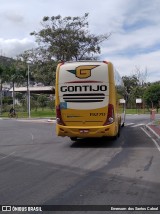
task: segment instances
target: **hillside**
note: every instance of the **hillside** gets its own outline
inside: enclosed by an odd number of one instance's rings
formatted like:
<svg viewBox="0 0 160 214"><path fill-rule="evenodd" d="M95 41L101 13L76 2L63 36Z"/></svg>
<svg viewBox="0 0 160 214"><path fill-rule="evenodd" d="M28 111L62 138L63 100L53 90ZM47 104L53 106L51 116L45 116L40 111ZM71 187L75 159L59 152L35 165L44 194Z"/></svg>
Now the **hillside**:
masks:
<svg viewBox="0 0 160 214"><path fill-rule="evenodd" d="M0 56L0 64L3 65L9 65L15 60L13 58L9 58L4 56Z"/></svg>

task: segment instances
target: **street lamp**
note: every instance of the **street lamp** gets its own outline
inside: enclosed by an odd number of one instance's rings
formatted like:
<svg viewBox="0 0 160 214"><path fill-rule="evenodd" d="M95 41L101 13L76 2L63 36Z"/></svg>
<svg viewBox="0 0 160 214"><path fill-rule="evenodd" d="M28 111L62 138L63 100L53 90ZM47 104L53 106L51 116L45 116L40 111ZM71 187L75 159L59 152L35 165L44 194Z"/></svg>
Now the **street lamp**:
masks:
<svg viewBox="0 0 160 214"><path fill-rule="evenodd" d="M28 64L28 80L27 85L28 85L27 89L28 97L28 116L30 119L30 75L29 77L30 72L29 63Z"/></svg>

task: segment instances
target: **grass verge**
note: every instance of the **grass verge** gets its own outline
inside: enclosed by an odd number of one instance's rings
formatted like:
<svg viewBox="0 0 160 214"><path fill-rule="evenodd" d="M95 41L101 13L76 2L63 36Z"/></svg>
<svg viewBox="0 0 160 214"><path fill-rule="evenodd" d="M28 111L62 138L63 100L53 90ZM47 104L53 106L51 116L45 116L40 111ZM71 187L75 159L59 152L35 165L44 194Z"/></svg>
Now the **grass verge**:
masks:
<svg viewBox="0 0 160 214"><path fill-rule="evenodd" d="M43 109L31 110L31 112L30 114L31 118L54 118L55 116L55 110L53 110L45 108L46 109L41 110ZM28 118L28 114L27 112L17 111L15 112L18 114L18 118ZM4 118L8 117L8 112L4 112L0 117L6 117Z"/></svg>

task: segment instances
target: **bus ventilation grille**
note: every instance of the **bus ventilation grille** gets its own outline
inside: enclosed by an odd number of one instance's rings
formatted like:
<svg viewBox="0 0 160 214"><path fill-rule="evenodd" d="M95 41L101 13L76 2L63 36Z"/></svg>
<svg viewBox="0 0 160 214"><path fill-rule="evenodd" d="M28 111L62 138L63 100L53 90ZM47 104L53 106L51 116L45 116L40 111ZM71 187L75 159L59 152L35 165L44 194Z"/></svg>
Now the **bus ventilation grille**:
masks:
<svg viewBox="0 0 160 214"><path fill-rule="evenodd" d="M104 100L105 96L105 94L101 93L93 93L95 94L91 93L93 94L89 93L86 93L82 94L64 94L63 97L64 101L67 102L73 102L71 103L75 102L73 103L77 102L81 103L98 102L102 102Z"/></svg>

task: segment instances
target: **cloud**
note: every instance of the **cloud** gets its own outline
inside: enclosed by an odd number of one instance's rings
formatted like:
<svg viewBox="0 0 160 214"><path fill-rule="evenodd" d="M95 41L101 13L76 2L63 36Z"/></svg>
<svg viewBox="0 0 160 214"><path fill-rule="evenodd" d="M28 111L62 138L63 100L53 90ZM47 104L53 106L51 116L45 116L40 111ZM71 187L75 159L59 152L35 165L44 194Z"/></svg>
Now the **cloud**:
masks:
<svg viewBox="0 0 160 214"><path fill-rule="evenodd" d="M106 60L112 61L115 67L119 72L121 76L130 76L136 73L136 67L138 67L142 73L143 72L146 70L147 70L147 77L146 81L148 82L152 82L160 80L160 75L159 68L160 50L159 51L151 52L151 53L135 55L135 56L131 58L127 58L116 56L112 56L108 59L107 57Z"/></svg>
<svg viewBox="0 0 160 214"><path fill-rule="evenodd" d="M146 53L151 52L154 50L159 49L160 43L159 39L160 31L160 25L157 30L157 26L152 25L142 29L136 30L134 32L120 33L114 33L110 38L105 44L102 49L102 50L110 55L117 55L121 56L122 55L128 58L138 54L138 55L145 52Z"/></svg>
<svg viewBox="0 0 160 214"><path fill-rule="evenodd" d="M8 57L14 57L18 55L19 54L20 54L26 50L31 49L36 47L36 46L35 42L27 38L21 39L5 39L7 40L0 38L0 50L1 55L4 55Z"/></svg>
<svg viewBox="0 0 160 214"><path fill-rule="evenodd" d="M159 20L160 16L159 13L160 5L158 1L151 2L147 1L135 1L137 0L131 2L123 8L123 12L117 14L117 18L120 14L119 28L113 28L113 33L109 40L104 43L101 50L101 59L105 58L105 59L113 62L118 69L122 76L127 75L132 75L135 70L136 66L140 67L143 72L147 67L148 73L148 81L156 81L160 80L159 64L160 54L160 43L159 39L160 31L160 25Z"/></svg>
<svg viewBox="0 0 160 214"><path fill-rule="evenodd" d="M15 12L11 11L6 11L8 12L3 15L5 20L6 18L7 20L15 23L19 23L24 21L24 17L22 15L18 14L14 11Z"/></svg>

